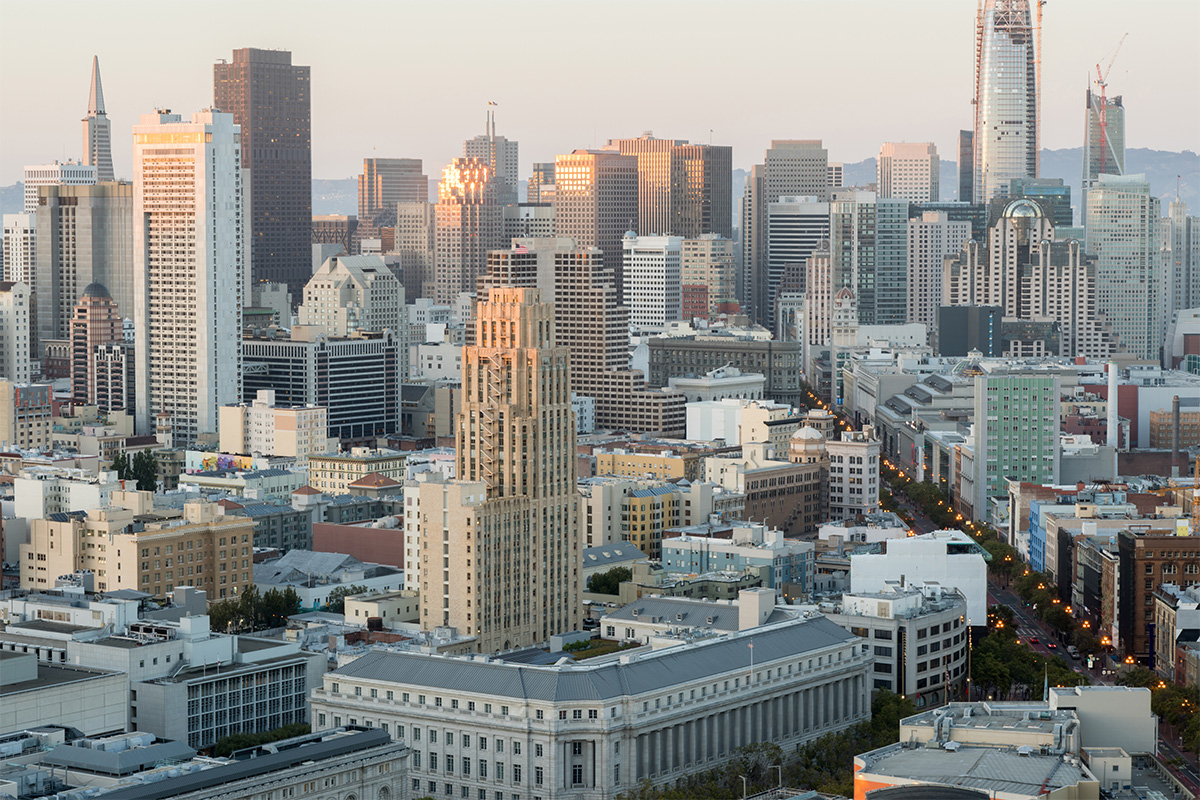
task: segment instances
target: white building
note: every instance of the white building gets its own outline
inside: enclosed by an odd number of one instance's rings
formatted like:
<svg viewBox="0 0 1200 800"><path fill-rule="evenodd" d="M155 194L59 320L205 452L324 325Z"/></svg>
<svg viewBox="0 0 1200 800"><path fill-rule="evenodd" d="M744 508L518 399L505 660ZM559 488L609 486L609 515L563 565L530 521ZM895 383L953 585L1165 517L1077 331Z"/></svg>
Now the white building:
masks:
<svg viewBox="0 0 1200 800"><path fill-rule="evenodd" d="M171 113L144 114L134 131L134 220L135 273L146 290L135 295L134 318L140 334L135 342L139 431L171 430L175 446L191 444L200 433L217 431L218 407L242 401L242 308L247 297L248 249L240 129L232 115L211 109L193 113L190 123Z"/></svg>
<svg viewBox="0 0 1200 800"><path fill-rule="evenodd" d="M685 528L682 535L664 539L662 543L662 565L666 571L693 574L721 571L743 572L754 567L767 568L767 587L782 595L789 584L803 595L812 591L815 562L815 546L813 542L785 538L783 531L768 529L764 524L746 523L733 523L730 539L694 533Z"/></svg>
<svg viewBox="0 0 1200 800"><path fill-rule="evenodd" d="M24 166L24 212L31 215L38 207L38 187L49 185L94 185L97 181L97 166L82 164L72 160L61 163L57 161L48 164Z"/></svg>
<svg viewBox="0 0 1200 800"><path fill-rule="evenodd" d="M884 544L884 553L851 555L851 594L882 592L890 586L904 588L936 585L948 590L958 590L967 600L967 621L972 625L986 625L987 591L985 551L967 535L958 530L942 530L923 535L888 540Z"/></svg>
<svg viewBox="0 0 1200 800"><path fill-rule="evenodd" d="M596 421L595 411L596 403L595 398L571 393L571 399L572 409L576 418L576 434L586 434L594 432L596 427Z"/></svg>
<svg viewBox="0 0 1200 800"><path fill-rule="evenodd" d="M936 329L938 308L943 304L942 286L944 258L959 253L971 234L971 222L949 220L947 212L925 211L919 218L910 218L908 222L908 322L924 324L931 335Z"/></svg>
<svg viewBox="0 0 1200 800"><path fill-rule="evenodd" d="M903 538L908 535L908 527L895 512L877 512L822 524L818 530L818 540L835 545L841 543L873 544L892 539Z"/></svg>
<svg viewBox="0 0 1200 800"><path fill-rule="evenodd" d="M310 455L327 453L338 449L336 440L332 441L327 436L327 409L318 406L290 407L275 406L275 390L259 390L253 403L221 407L219 413L219 449L224 453L273 455L294 458L299 466L306 466Z"/></svg>
<svg viewBox="0 0 1200 800"><path fill-rule="evenodd" d="M22 282L0 281L0 378L14 383L25 384L31 382L30 349L30 293L28 285Z"/></svg>
<svg viewBox="0 0 1200 800"><path fill-rule="evenodd" d="M422 794L432 790L446 796L571 797L580 800L612 800L645 780L660 785L727 763L739 746L769 740L788 751L812 739L868 719L870 658L857 638L827 620L816 616L693 641L678 638L605 658L546 666L510 663L490 656L444 657L374 650L330 674L310 698L316 729L350 723L380 728L410 748L409 774Z"/></svg>
<svg viewBox="0 0 1200 800"><path fill-rule="evenodd" d="M404 589L404 571L385 565L362 562L348 555L337 553L290 550L281 558L254 564L254 583L260 592L291 587L299 594L303 609L316 609L327 604L334 588L362 587L368 592L389 592Z"/></svg>
<svg viewBox="0 0 1200 800"><path fill-rule="evenodd" d="M602 638L625 643L653 644L656 639L684 634L696 636L728 634L801 618L799 609L784 605L777 606L777 595L768 588L740 589L736 600L717 601L686 597L644 596L601 617L599 628Z"/></svg>
<svg viewBox="0 0 1200 800"><path fill-rule="evenodd" d="M33 292L36 279L36 230L35 215L31 213L3 214L3 276L6 281L25 283L29 291Z"/></svg>
<svg viewBox="0 0 1200 800"><path fill-rule="evenodd" d="M727 365L715 369L699 376L686 376L672 377L668 379L668 388L684 394L689 403L721 401L727 399L762 400L766 379L764 375L757 373L745 373L735 367Z"/></svg>
<svg viewBox="0 0 1200 800"><path fill-rule="evenodd" d="M423 381L443 381L460 382L462 377L462 355L463 347L459 344L444 341L423 343L415 345L416 361L412 369L412 379Z"/></svg>
<svg viewBox="0 0 1200 800"><path fill-rule="evenodd" d="M792 430L780 430L779 442L768 439L770 423L792 418L793 408L789 405L766 400L751 400L733 397L720 399L690 401L686 407L686 439L698 441L713 441L722 440L731 445L771 441L772 446L785 443ZM783 449L776 447L781 458L785 453Z"/></svg>
<svg viewBox="0 0 1200 800"><path fill-rule="evenodd" d="M886 142L882 145L877 161L877 185L880 198L901 198L913 203L936 202L940 199L940 162L936 147L933 143Z"/></svg>
<svg viewBox="0 0 1200 800"><path fill-rule="evenodd" d="M51 466L30 466L23 469L13 481L14 505L15 516L29 520L44 518L51 514L75 512L108 507L112 492L122 490L122 484L117 479L115 472L103 471L98 473L82 469Z"/></svg>
<svg viewBox="0 0 1200 800"><path fill-rule="evenodd" d="M624 255L624 299L629 308L631 329L644 332L660 332L671 322L682 318L682 238L671 236L639 236L631 231L626 233L622 240Z"/></svg>
<svg viewBox="0 0 1200 800"><path fill-rule="evenodd" d="M404 289L382 257L372 255L350 256L339 255L329 258L309 280L304 289L304 301L299 309L298 320L300 325L313 326L334 337L348 337L358 332L379 332L391 330L407 338L407 312Z"/></svg>
<svg viewBox="0 0 1200 800"><path fill-rule="evenodd" d="M874 513L879 509L880 442L874 435L869 425L860 431L843 431L840 438L830 439L826 444L830 465L829 485L831 518L837 519Z"/></svg>

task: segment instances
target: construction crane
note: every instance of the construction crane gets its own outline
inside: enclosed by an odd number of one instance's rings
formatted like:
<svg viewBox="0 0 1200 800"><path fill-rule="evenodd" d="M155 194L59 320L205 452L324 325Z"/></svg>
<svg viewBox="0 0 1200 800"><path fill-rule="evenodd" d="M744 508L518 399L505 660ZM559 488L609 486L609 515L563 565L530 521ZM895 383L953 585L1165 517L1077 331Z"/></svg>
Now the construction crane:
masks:
<svg viewBox="0 0 1200 800"><path fill-rule="evenodd" d="M1112 53L1105 68L1102 72L1099 63L1096 64L1097 80L1096 82L1100 90L1099 125L1100 129L1100 173L1104 174L1106 167L1106 157L1109 146L1107 131L1107 121L1106 117L1107 109L1106 95L1107 77L1116 58L1129 33L1125 33ZM1040 6L1039 8L1039 20L1040 18Z"/></svg>

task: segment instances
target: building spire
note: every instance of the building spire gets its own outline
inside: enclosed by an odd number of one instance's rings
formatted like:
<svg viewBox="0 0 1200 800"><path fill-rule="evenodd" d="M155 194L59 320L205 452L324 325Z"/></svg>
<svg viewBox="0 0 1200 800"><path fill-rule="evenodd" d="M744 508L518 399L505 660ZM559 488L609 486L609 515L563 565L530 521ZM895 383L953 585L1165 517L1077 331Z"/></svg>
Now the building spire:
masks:
<svg viewBox="0 0 1200 800"><path fill-rule="evenodd" d="M94 56L91 81L88 110L88 116L94 116L105 115L104 102L98 60L98 56Z"/></svg>

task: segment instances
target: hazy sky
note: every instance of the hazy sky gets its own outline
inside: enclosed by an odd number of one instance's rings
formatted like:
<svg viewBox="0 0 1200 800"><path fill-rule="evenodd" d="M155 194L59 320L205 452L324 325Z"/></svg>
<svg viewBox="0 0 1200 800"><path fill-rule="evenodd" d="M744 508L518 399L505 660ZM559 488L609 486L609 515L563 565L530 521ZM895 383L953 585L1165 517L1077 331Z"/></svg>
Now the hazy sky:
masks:
<svg viewBox="0 0 1200 800"><path fill-rule="evenodd" d="M533 161L651 129L658 136L705 141L733 145L735 167L756 163L771 138L823 138L832 160L850 162L873 156L883 141L935 141L943 158L955 159L957 130L971 127L974 0L689 0L423 2L334 0L208 0L202 3L3 0L0 4L0 185L20 181L22 165L81 155L80 117L85 116L92 54L99 55L118 177L131 175L131 124L158 105L186 115L212 103L212 63L243 46L290 49L295 63L312 66L314 178L343 178L358 174L363 156L421 157L431 178L460 151L462 139L482 132L487 100L498 101L498 133L519 140L522 178ZM1044 13L1043 146L1078 147L1083 133L1083 95L1097 60L1104 64L1124 32L1129 34L1109 77L1110 93L1125 95L1128 146L1200 151L1200 2L1191 0L1050 0Z"/></svg>

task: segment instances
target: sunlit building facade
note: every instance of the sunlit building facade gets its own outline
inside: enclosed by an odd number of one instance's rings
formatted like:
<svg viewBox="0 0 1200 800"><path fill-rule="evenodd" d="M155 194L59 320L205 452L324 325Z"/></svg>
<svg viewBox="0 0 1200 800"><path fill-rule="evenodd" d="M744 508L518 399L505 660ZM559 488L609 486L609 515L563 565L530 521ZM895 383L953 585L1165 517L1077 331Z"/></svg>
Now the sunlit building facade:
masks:
<svg viewBox="0 0 1200 800"><path fill-rule="evenodd" d="M499 186L487 161L477 158L455 158L443 172L435 214L435 258L434 281L436 303L451 305L460 292L473 292L478 277L485 272L488 251L500 246L502 237L502 206L498 201Z"/></svg>
<svg viewBox="0 0 1200 800"><path fill-rule="evenodd" d="M1038 108L1034 29L1032 24L1030 0L981 0L976 27L976 67L974 157L974 203L985 203L1007 192L1011 179L1022 177L1037 177L1038 161Z"/></svg>

